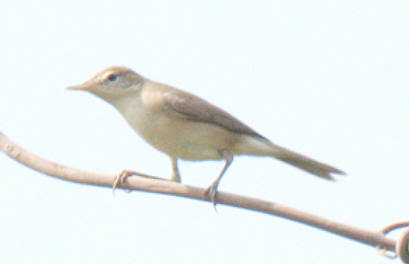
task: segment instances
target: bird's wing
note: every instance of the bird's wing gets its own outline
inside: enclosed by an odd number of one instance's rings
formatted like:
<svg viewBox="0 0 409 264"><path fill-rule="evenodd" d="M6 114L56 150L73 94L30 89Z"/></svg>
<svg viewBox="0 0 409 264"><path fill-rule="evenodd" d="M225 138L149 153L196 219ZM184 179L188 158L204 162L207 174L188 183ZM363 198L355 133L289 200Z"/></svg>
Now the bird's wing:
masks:
<svg viewBox="0 0 409 264"><path fill-rule="evenodd" d="M202 99L194 95L184 91L182 91L172 87L160 84L156 84L155 90L159 93L162 94L160 102L161 108L168 110L171 110L176 114L183 118L193 121L210 123L224 128L230 131L237 133L250 135L265 139L266 139L234 117L226 112Z"/></svg>

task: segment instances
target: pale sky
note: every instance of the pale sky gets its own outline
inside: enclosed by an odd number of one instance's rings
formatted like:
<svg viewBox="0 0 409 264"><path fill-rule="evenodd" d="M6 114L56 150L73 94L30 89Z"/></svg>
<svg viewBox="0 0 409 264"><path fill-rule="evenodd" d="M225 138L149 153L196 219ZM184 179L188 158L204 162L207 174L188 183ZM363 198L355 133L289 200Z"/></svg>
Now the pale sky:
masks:
<svg viewBox="0 0 409 264"><path fill-rule="evenodd" d="M355 226L375 230L396 221L408 220L409 152L409 1L403 1L184 1L134 1L20 2L3 0L0 11L0 70L2 82L0 105L0 131L27 149L49 160L80 169L113 174L127 168L164 177L170 177L170 165L167 157L147 144L132 130L113 107L89 93L65 91L65 87L83 82L101 69L114 65L130 67L143 76L191 92L224 109L273 142L337 167L348 172L334 183L325 181L271 158L236 157L218 189L286 205ZM176 197L138 192L126 193L120 190L113 197L111 189L81 185L54 179L22 166L0 153L1 190L0 195L0 255L3 263L179 263L391 263L372 247L281 218L219 205L216 214L210 204ZM179 162L183 183L205 188L216 178L224 163L210 162Z"/></svg>

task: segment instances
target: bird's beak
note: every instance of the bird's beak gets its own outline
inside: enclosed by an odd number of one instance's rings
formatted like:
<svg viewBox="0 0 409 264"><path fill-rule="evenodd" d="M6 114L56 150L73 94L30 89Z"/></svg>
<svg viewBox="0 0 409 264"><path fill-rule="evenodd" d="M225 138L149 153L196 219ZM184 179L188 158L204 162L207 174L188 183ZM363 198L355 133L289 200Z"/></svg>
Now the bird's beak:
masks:
<svg viewBox="0 0 409 264"><path fill-rule="evenodd" d="M70 86L65 88L67 90L75 90L90 91L92 87L92 85L86 83L82 83L84 84Z"/></svg>

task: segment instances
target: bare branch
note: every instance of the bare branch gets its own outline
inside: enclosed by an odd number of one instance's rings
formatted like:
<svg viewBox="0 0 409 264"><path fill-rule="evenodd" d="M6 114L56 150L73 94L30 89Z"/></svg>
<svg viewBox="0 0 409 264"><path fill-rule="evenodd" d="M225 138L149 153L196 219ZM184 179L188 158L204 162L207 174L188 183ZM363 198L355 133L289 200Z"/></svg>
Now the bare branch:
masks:
<svg viewBox="0 0 409 264"><path fill-rule="evenodd" d="M399 228L409 224L392 224L381 230L377 231L368 230L351 226L298 210L284 206L279 204L239 195L222 192L218 192L217 197L217 203L265 213L285 218L327 231L362 243L376 247L383 253L387 250L395 253L397 242L391 239L386 237L386 233L395 228ZM72 182L112 188L113 182L116 175L103 174L79 170L51 162L35 155L21 147L0 133L0 149L11 158L26 166L50 176ZM189 198L202 201L206 201L204 194L205 189L180 184L173 182L135 177L129 177L125 183L120 183L117 188L129 190L134 190L171 195ZM400 239L399 246L399 257L407 264L408 258L407 245L408 227Z"/></svg>

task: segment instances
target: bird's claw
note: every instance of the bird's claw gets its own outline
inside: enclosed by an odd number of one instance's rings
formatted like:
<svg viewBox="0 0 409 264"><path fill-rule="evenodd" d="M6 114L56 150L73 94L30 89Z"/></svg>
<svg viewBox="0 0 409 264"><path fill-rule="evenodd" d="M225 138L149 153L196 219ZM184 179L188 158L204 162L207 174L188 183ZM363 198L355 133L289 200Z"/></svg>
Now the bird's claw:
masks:
<svg viewBox="0 0 409 264"><path fill-rule="evenodd" d="M138 176L149 179L162 180L164 180L169 181L169 180L158 177L145 174L134 171L124 170L117 174L116 174L113 180L113 184L112 186L113 190L113 194L115 194L115 189L120 185L125 183L126 179L130 176ZM126 190L127 193L131 192L131 190Z"/></svg>
<svg viewBox="0 0 409 264"><path fill-rule="evenodd" d="M126 170L122 171L116 175L115 175L112 187L113 189L113 195L115 195L115 190L119 185L124 183L127 177L128 177L135 174L131 173L133 172L125 171Z"/></svg>
<svg viewBox="0 0 409 264"><path fill-rule="evenodd" d="M205 190L204 194L205 198L210 200L210 202L211 200L215 211L217 212L216 206L217 204L217 186L211 185Z"/></svg>

